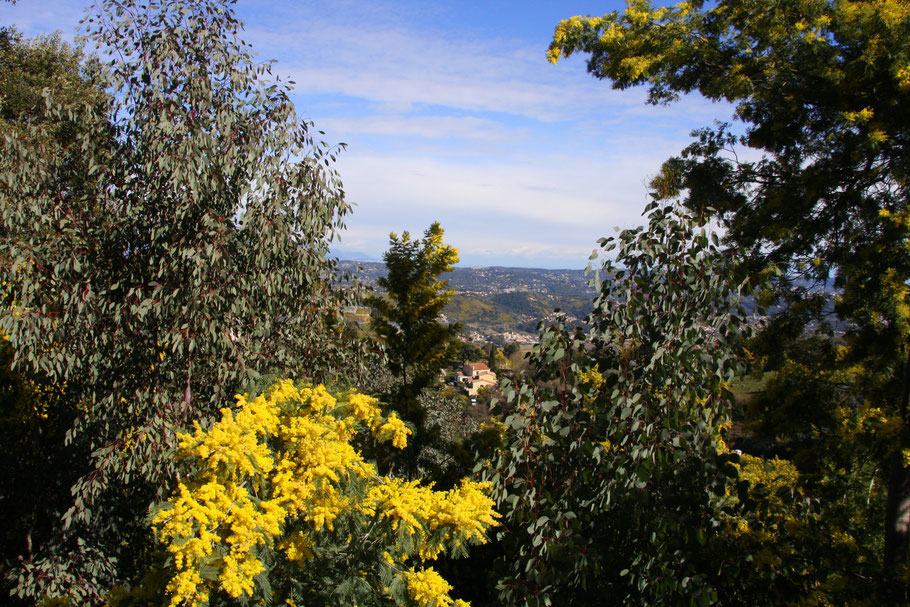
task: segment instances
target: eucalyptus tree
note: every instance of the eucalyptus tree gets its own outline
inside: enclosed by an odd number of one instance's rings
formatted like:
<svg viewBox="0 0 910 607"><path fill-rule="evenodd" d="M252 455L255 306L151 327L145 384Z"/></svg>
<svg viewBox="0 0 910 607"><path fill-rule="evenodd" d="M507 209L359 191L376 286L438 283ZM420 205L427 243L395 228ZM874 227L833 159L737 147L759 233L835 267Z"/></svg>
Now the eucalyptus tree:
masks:
<svg viewBox="0 0 910 607"><path fill-rule="evenodd" d="M720 434L730 421L734 400L726 385L741 368L736 344L748 330L739 297L750 292L750 284L737 281L736 260L721 250L718 239L689 215L654 203L648 207L648 227L626 230L602 243L606 257L599 269L599 294L588 317L589 333L567 330L563 324L541 325L540 342L530 353L536 379L502 383L502 393L511 413L504 419L504 446L485 473L495 486L504 524L499 536L505 554L499 585L499 598L508 604L533 605L709 605L719 600L718 580L737 571L736 562L719 551L736 475L736 455L725 448Z"/></svg>
<svg viewBox="0 0 910 607"><path fill-rule="evenodd" d="M77 412L66 439L74 454L88 449L91 458L69 462L84 473L71 489L74 501L62 517L55 538L20 564L15 592L22 597L66 595L78 603L98 602L109 585L128 579L147 565L149 538L140 521L149 503L172 488L175 430L213 415L242 385L266 370L322 380L344 366L346 356L335 268L325 255L349 208L332 165L337 149L315 139L312 125L297 118L286 84L271 76L269 62L257 62L228 1L189 2L154 0L97 3L84 22L90 41L105 57L89 75L91 96L72 96L54 83L40 92L41 120L19 120L14 128L4 128L0 154L0 205L4 237L0 247L4 284L0 326L14 349L13 368L52 384L68 386Z"/></svg>
<svg viewBox="0 0 910 607"><path fill-rule="evenodd" d="M55 520L54 512L71 503L69 488L80 474L73 467L59 465L64 433L72 423L76 410L66 387L39 381L33 376L12 371L14 349L0 330L0 435L0 509L7 520L0 547L0 567L5 569L21 555L27 556L44 543ZM59 35L40 36L30 41L13 27L0 28L0 125L0 138L29 137L29 125L41 124L43 129L31 129L31 133L42 132L44 142L53 142L62 154L70 152L83 125L67 117L52 116L42 95L46 87L55 95L74 103L103 104L107 98L105 92L93 84L91 74L93 67L80 50L64 42ZM75 179L69 187L76 187L86 176L85 171L74 170ZM5 241L10 237L4 224L0 224L0 240ZM78 155L72 154L73 161L78 163ZM5 273L3 291L8 286Z"/></svg>

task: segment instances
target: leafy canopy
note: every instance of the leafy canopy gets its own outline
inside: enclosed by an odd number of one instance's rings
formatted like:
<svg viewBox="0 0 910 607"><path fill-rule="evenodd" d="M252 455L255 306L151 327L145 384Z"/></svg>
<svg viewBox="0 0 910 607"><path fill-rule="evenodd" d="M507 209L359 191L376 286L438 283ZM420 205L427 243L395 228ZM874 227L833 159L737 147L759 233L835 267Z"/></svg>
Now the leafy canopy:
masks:
<svg viewBox="0 0 910 607"><path fill-rule="evenodd" d="M522 605L592 604L607 599L623 604L709 604L718 599L717 584L728 568L712 551L724 521L723 507L729 503L726 491L736 474L735 455L723 450L720 432L729 422L733 401L725 385L739 368L734 345L745 329L745 316L737 297L749 287L736 281L733 261L721 250L718 239L686 213L653 204L648 207L649 227L623 231L616 239L602 239L604 253L616 252L602 263L600 292L588 321L591 333L567 332L564 326L541 327L540 342L530 354L537 380L503 385L502 394L512 413L504 420L506 445L489 471L503 515L504 573L499 585L501 601Z"/></svg>
<svg viewBox="0 0 910 607"><path fill-rule="evenodd" d="M84 475L73 487L74 501L60 523L56 539L27 561L18 592L26 597L69 593L76 601L99 596L99 587L129 576L149 539L135 514L170 489L174 469L168 458L177 428L215 413L225 398L262 372L275 371L316 379L343 372L350 360L338 308L343 302L333 263L326 258L329 244L350 209L331 164L336 150L314 138L311 125L299 120L288 97L288 86L274 79L240 38L242 27L226 1L190 2L100 2L84 21L91 41L111 59L82 74L78 54L52 42L27 45L6 36L7 54L25 60L0 63L0 82L16 84L4 89L4 124L0 130L0 265L4 274L0 326L14 349L13 367L50 385L67 385L77 414L67 437L75 453L87 449L92 459L72 463ZM31 70L18 69L32 56Z"/></svg>
<svg viewBox="0 0 910 607"><path fill-rule="evenodd" d="M578 52L588 55L588 70L596 77L611 80L615 88L648 85L651 103L664 103L690 92L733 103L743 130L724 124L696 131L696 140L678 156L667 161L651 184L660 198L682 197L688 207L721 219L729 242L744 246L756 270L777 265L785 279L834 280L839 293L834 312L848 324L844 337L847 346L824 373L850 377L849 387L829 385L834 398L803 403L799 418L811 417L819 429L835 418L860 428L870 407L896 425L895 431L882 434L875 452L875 471L868 483L887 486L882 557L883 572L907 599L898 568L906 565L910 551L910 473L902 454L910 447L910 243L910 113L910 4L901 0L694 0L659 9L646 0L631 0L626 10L599 17L575 17L558 24L549 52L551 61ZM797 288L789 313L804 321L789 324L798 338L808 321L817 321L827 312L815 294ZM735 151L739 145L751 148L757 160L742 160ZM855 520L870 520L871 510L855 512ZM864 454L856 461L857 469L866 467ZM877 526L870 523L866 535L873 535ZM787 328L785 319L771 328Z"/></svg>
<svg viewBox="0 0 910 607"><path fill-rule="evenodd" d="M575 17L558 24L549 52L551 62L578 52L588 55L588 69L595 77L611 80L615 89L647 84L651 103L666 103L685 93L698 92L710 99L735 103L737 119L745 124L745 134L737 138L724 124L697 132L698 139L678 157L667 161L654 184L664 198L683 193L688 206L698 209L712 208L726 220L729 238L780 264L819 258L814 267L824 274L832 264L841 264L856 251L856 244L878 236L885 227L878 210L900 211L906 206L910 157L906 152L908 129L906 106L910 98L910 5L900 0L843 1L819 0L725 0L715 3L695 0L660 9L645 0L632 0L624 13L614 12L601 17ZM730 151L736 143L761 151L760 161L741 161Z"/></svg>

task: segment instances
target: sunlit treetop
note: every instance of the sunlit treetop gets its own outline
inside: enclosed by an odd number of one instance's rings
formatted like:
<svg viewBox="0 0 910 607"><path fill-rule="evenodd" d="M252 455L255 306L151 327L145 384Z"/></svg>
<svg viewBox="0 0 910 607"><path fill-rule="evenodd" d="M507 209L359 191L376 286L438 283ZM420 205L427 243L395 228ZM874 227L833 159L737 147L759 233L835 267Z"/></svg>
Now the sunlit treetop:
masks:
<svg viewBox="0 0 910 607"><path fill-rule="evenodd" d="M666 103L690 92L735 104L736 118L746 124L743 136L733 136L725 125L699 131L697 140L678 157L668 161L652 184L656 195L666 199L684 194L686 204L697 209L713 208L728 221L730 238L748 246L762 247L774 262L819 258L822 271L843 262L843 255L865 234L874 236L881 228L879 209L898 210L906 208L910 155L906 152L910 122L906 109L910 96L910 3L899 0L842 1L820 0L724 0L715 3L696 0L659 8L646 1L632 0L626 10L597 17L574 17L558 24L547 56L553 62L576 53L586 54L589 73L621 89L646 84L650 103ZM745 161L731 152L738 143L762 151L762 161Z"/></svg>

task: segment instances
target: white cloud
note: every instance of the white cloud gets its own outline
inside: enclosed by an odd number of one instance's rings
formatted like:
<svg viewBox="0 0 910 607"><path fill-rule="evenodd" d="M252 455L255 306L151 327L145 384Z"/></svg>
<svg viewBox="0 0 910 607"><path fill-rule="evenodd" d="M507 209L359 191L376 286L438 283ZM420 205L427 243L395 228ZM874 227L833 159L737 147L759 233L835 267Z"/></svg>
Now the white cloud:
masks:
<svg viewBox="0 0 910 607"><path fill-rule="evenodd" d="M344 153L339 165L350 198L361 205L360 212L371 213L375 207L385 214L419 209L423 214L428 209L448 213L457 209L466 213L483 213L488 216L513 215L527 221L534 220L566 226L588 226L593 221L611 221L622 223L637 218L644 198L646 177L657 172L662 161L674 148L670 146L652 146L648 153L619 153L594 157L561 154L531 155L518 159L487 158L477 161L459 162L446 158L361 154L354 149Z"/></svg>
<svg viewBox="0 0 910 607"><path fill-rule="evenodd" d="M495 120L470 116L414 116L387 114L340 118L334 117L319 119L318 127L342 138L355 134L386 135L398 137L416 136L431 139L470 139L512 141L519 135L519 130L508 128Z"/></svg>
<svg viewBox="0 0 910 607"><path fill-rule="evenodd" d="M463 259L512 259L509 263L582 268L598 238L611 233L614 226L628 227L642 223L641 212L646 200L645 176L655 173L666 154L664 148L655 148L648 154L620 154L595 160L580 156L554 155L518 162L503 160L484 163L453 162L449 159L346 153L339 165L350 200L359 203L341 243L349 250L363 250L376 255L387 247L387 233L407 230L418 235L433 221L440 221L446 231L447 241L460 248Z"/></svg>
<svg viewBox="0 0 910 607"><path fill-rule="evenodd" d="M545 61L546 40L489 35L497 24L449 23L451 5L431 3L277 0L268 3L242 2L236 5L247 25L246 38L263 59L278 58L272 72L297 81L294 99L303 115L311 116L330 141L345 141L350 145L338 164L350 200L358 203L341 244L347 250L378 254L386 248L389 231L420 233L435 219L443 223L448 241L461 248L464 259L582 267L598 237L610 233L613 226L639 225L646 196L645 181L658 170L662 161L689 143L688 131L729 115L729 108L692 97L666 107L645 106L645 90L615 91L587 74L579 57L552 66ZM82 12L79 4L49 0L0 6L0 22L20 23L27 32L58 28L74 32Z"/></svg>

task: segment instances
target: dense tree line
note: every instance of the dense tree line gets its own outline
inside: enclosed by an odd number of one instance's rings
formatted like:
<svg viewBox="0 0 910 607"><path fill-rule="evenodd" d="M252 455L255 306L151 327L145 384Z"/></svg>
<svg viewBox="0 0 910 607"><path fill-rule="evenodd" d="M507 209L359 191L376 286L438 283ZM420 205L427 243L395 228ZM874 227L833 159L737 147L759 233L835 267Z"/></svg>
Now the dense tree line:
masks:
<svg viewBox="0 0 910 607"><path fill-rule="evenodd" d="M78 52L53 39L24 42L12 30L4 35L3 59L2 222L3 305L0 327L12 347L12 369L53 394L54 402L37 404L60 422L55 466L64 487L51 504L36 500L55 520L17 521L17 527L42 530L27 537L28 549L10 572L18 595L29 600L68 593L76 602L101 600L103 589L135 577L150 565L152 556L144 510L173 489L175 432L218 411L245 384L265 372L324 381L345 372L352 355L338 309L346 295L335 286L335 270L324 254L348 210L337 176L327 165L336 151L313 138L309 125L297 118L284 85L273 80L238 37L240 26L227 3L102 3L86 24L91 40L115 59L82 63Z"/></svg>

